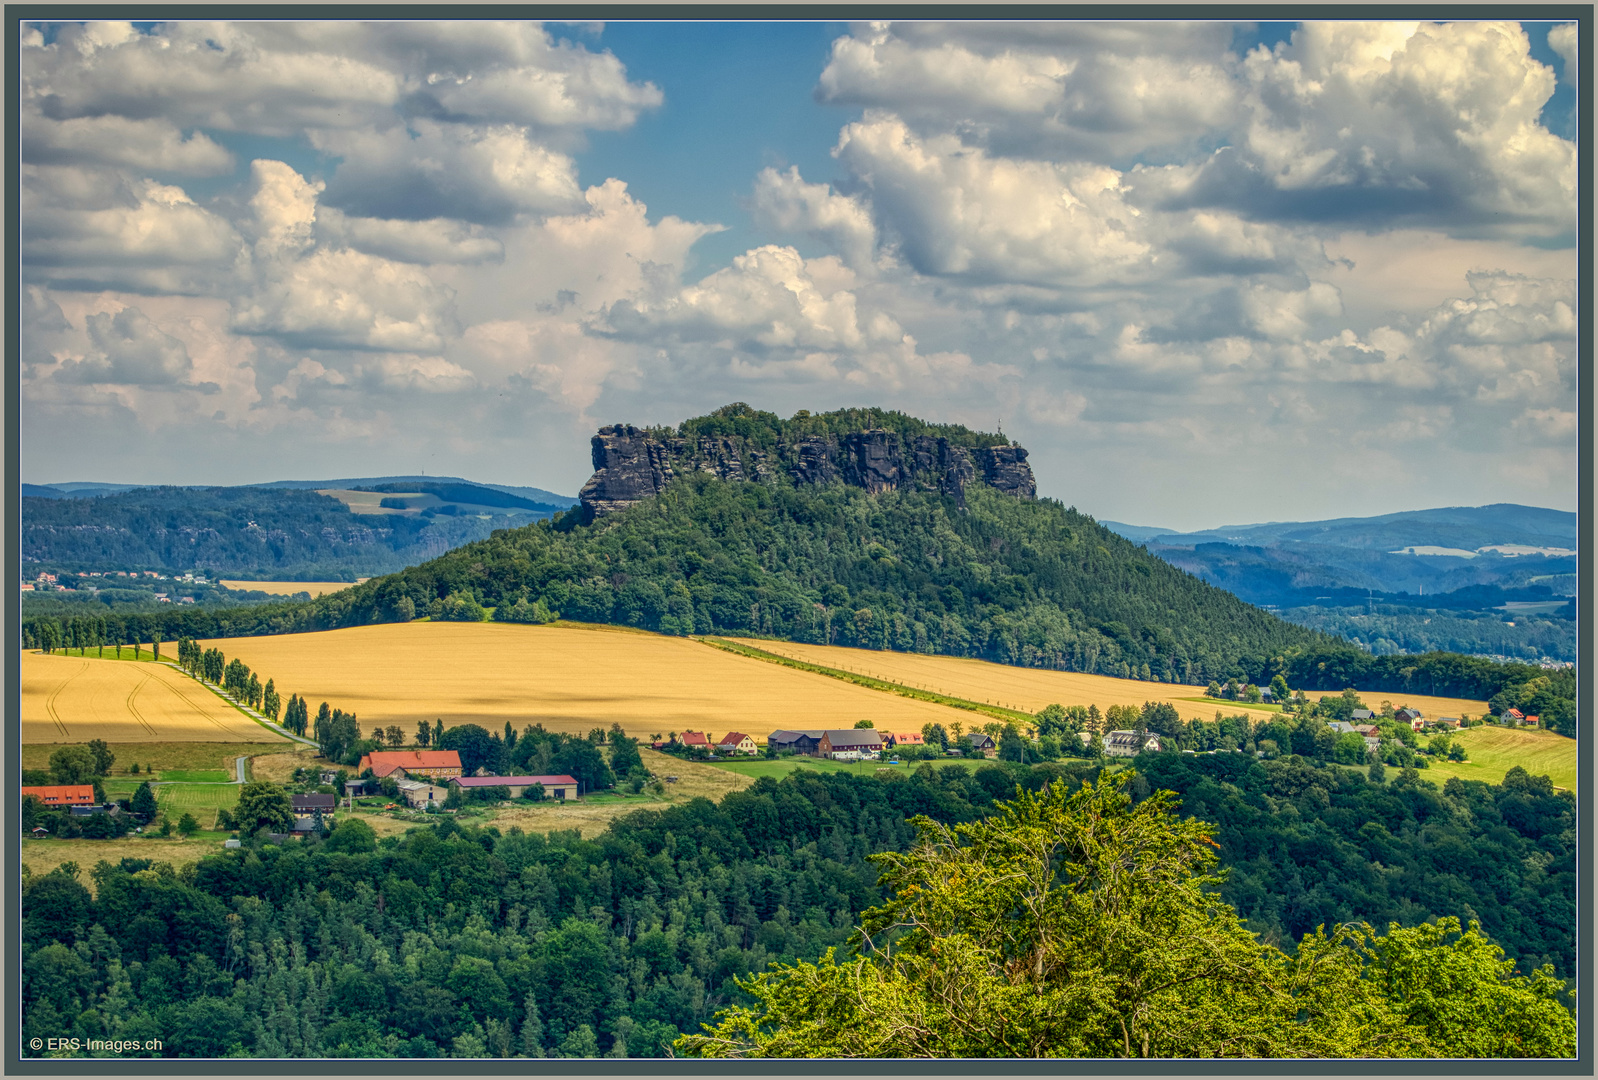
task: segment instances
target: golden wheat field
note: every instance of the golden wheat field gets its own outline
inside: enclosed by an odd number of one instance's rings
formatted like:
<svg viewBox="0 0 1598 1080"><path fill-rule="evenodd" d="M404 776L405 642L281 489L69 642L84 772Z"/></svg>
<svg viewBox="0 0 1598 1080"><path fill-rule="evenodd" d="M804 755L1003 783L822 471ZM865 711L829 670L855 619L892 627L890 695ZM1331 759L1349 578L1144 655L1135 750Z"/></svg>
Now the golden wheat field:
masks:
<svg viewBox="0 0 1598 1080"><path fill-rule="evenodd" d="M686 639L622 629L483 623L413 622L294 635L204 641L275 681L280 693L306 696L313 712L322 701L357 714L361 727L399 725L409 738L420 720L480 724L491 729L540 723L553 730L582 731L619 723L632 736L700 729L718 736L735 729L759 738L778 728L848 727L863 719L885 728L919 728L928 722L970 721L971 713L861 688L837 680L739 656Z"/></svg>
<svg viewBox="0 0 1598 1080"><path fill-rule="evenodd" d="M232 580L222 580L218 583L230 590L241 591L258 591L273 595L291 596L300 592L308 592L313 598L350 588L368 579L362 578L355 582L246 581Z"/></svg>
<svg viewBox="0 0 1598 1080"><path fill-rule="evenodd" d="M119 661L24 652L21 657L21 714L23 743L76 743L99 737L109 742L272 742L276 734L241 714L210 691L176 669L160 663Z"/></svg>
<svg viewBox="0 0 1598 1080"><path fill-rule="evenodd" d="M1182 699L1203 696L1205 687L1120 679L1106 676L1014 667L979 660L752 639L730 639L765 651L811 663L847 670L947 695L1034 712L1052 703L1066 705L1141 706L1148 701L1172 702L1183 719L1212 719L1217 709L1230 712L1243 711L1261 719L1271 715L1265 711L1241 710L1233 703L1217 701L1194 702ZM1363 699L1375 710L1382 700L1392 700L1395 706L1413 705L1429 715L1480 715L1486 711L1486 702L1414 695L1366 694Z"/></svg>

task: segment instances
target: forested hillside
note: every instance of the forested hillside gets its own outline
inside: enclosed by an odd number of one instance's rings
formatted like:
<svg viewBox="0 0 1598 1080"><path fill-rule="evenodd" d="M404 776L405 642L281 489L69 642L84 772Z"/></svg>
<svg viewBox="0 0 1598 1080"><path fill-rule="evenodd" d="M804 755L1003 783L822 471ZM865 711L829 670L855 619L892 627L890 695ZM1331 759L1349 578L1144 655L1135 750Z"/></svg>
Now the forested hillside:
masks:
<svg viewBox="0 0 1598 1080"><path fill-rule="evenodd" d="M956 766L879 780L802 771L722 799L630 815L593 840L443 824L378 841L361 823L339 824L329 838L282 847L252 843L177 871L138 860L56 872L26 881L23 900L24 1040L35 1035L164 1040L166 1056L653 1056L726 1006L750 1001L734 983L776 960L814 959L847 941L863 910L885 899L867 855L909 846L914 813L947 823L977 819L1016 789L1096 776L1097 766L995 764ZM1546 960L1566 979L1574 972L1575 800L1536 779L1514 776L1500 788L1477 783L1368 782L1362 773L1288 758L1264 763L1237 754L1194 758L1170 754L1140 758L1133 794L1173 788L1188 814L1217 823L1222 865L1231 868L1220 893L1264 938L1290 949L1301 934L1322 923L1396 920L1410 927L1436 915L1475 919L1527 971Z"/></svg>
<svg viewBox="0 0 1598 1080"><path fill-rule="evenodd" d="M538 601L567 618L632 625L670 633L755 633L806 641L928 652L1165 681L1201 682L1230 674L1243 659L1330 640L1292 626L1164 564L1091 520L1052 501L1017 500L977 484L968 489L963 513L946 495L914 491L866 492L840 483L817 488L754 484L694 475L678 480L657 498L582 527L569 519L501 534L368 586L362 597L378 611L392 610L407 596L420 611L433 598L465 593L486 607Z"/></svg>

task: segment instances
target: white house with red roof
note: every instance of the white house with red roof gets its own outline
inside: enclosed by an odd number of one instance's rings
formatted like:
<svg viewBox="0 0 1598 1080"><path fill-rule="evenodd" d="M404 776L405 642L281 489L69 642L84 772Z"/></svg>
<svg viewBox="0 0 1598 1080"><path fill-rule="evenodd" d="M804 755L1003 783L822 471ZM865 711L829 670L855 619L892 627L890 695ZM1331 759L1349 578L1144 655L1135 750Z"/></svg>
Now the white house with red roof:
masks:
<svg viewBox="0 0 1598 1080"><path fill-rule="evenodd" d="M362 757L357 766L358 771L363 773L369 768L377 779L393 775L397 778L421 778L446 780L462 775L462 765L458 752L451 750L409 750L405 751L374 751Z"/></svg>

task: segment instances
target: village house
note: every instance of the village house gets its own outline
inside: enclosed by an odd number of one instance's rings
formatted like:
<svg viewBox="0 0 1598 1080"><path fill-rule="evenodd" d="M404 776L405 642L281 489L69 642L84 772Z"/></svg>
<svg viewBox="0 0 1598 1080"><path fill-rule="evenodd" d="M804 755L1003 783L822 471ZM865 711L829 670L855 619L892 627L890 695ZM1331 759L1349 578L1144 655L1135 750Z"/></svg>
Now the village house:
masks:
<svg viewBox="0 0 1598 1080"><path fill-rule="evenodd" d="M33 796L47 807L72 806L89 806L95 803L94 790L92 785L57 785L53 786L25 786L20 788L21 797Z"/></svg>
<svg viewBox="0 0 1598 1080"><path fill-rule="evenodd" d="M902 746L925 746L924 736L918 732L905 732L903 733L884 733L883 738L885 744L893 747Z"/></svg>
<svg viewBox="0 0 1598 1080"><path fill-rule="evenodd" d="M980 753L985 757L996 757L997 749L996 744L992 737L982 732L970 732L965 737L971 752Z"/></svg>
<svg viewBox="0 0 1598 1080"><path fill-rule="evenodd" d="M750 736L737 732L730 732L716 744L716 749L720 752L726 754L738 753L752 756L758 753L758 747Z"/></svg>
<svg viewBox="0 0 1598 1080"><path fill-rule="evenodd" d="M447 792L442 783L404 779L396 781L401 795L409 806L423 810L428 807L441 805L447 796Z"/></svg>
<svg viewBox="0 0 1598 1080"><path fill-rule="evenodd" d="M678 737L681 744L689 748L700 748L710 750L710 745L708 737L704 732L688 731L683 733Z"/></svg>
<svg viewBox="0 0 1598 1080"><path fill-rule="evenodd" d="M1354 726L1354 731L1364 737L1369 738L1379 736L1379 728L1373 724L1358 724Z"/></svg>
<svg viewBox="0 0 1598 1080"><path fill-rule="evenodd" d="M825 732L821 729L807 729L805 730L780 730L772 732L767 738L767 745L774 748L778 752L788 751L809 756L815 756L821 739Z"/></svg>
<svg viewBox="0 0 1598 1080"><path fill-rule="evenodd" d="M1331 730L1339 735L1351 733L1354 733L1355 727L1352 723L1341 721L1333 721L1328 723L1328 726Z"/></svg>
<svg viewBox="0 0 1598 1080"><path fill-rule="evenodd" d="M1519 726L1525 719L1524 715L1519 709L1511 707L1502 714L1502 721L1513 726Z"/></svg>
<svg viewBox="0 0 1598 1080"><path fill-rule="evenodd" d="M881 737L873 728L858 729L831 729L824 731L817 747L817 752L823 757L834 757L841 753L866 758L880 754L883 745Z"/></svg>
<svg viewBox="0 0 1598 1080"><path fill-rule="evenodd" d="M1435 723L1439 726L1457 730L1463 726L1461 718L1449 717L1439 717Z"/></svg>
<svg viewBox="0 0 1598 1080"><path fill-rule="evenodd" d="M312 815L319 809L325 814L330 814L336 809L336 796L331 794L315 793L308 794L291 794L291 806L295 816Z"/></svg>
<svg viewBox="0 0 1598 1080"><path fill-rule="evenodd" d="M1424 715L1420 710L1404 706L1395 712L1394 717L1398 723L1409 724L1413 730L1420 730L1415 726L1417 722L1424 723Z"/></svg>
<svg viewBox="0 0 1598 1080"><path fill-rule="evenodd" d="M535 785L542 785L547 798L557 801L576 800L579 796L577 779L565 774L544 775L457 777L447 782L451 785L467 790L476 788L506 787L511 798L521 798L527 790Z"/></svg>
<svg viewBox="0 0 1598 1080"><path fill-rule="evenodd" d="M1129 730L1116 730L1106 734L1103 739L1105 753L1110 756L1123 757L1132 757L1144 751L1157 752L1162 750L1163 746L1158 737L1147 733L1142 734Z"/></svg>
<svg viewBox="0 0 1598 1080"><path fill-rule="evenodd" d="M360 773L369 769L377 778L392 776L411 779L420 778L445 780L462 775L462 766L458 753L452 750L410 750L406 751L374 751L362 757L356 767Z"/></svg>
<svg viewBox="0 0 1598 1080"><path fill-rule="evenodd" d="M1355 721L1368 721L1375 718L1375 714L1372 710L1366 709L1357 709L1352 711L1351 719Z"/></svg>

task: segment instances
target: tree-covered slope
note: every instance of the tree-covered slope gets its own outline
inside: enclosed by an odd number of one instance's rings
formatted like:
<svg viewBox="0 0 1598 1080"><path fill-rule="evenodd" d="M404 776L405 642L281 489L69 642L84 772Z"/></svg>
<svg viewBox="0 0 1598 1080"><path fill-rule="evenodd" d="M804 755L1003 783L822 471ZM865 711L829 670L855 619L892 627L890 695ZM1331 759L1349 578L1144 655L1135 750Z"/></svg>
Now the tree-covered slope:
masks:
<svg viewBox="0 0 1598 1080"><path fill-rule="evenodd" d="M1327 640L1268 615L1171 567L1087 518L1052 501L1019 500L973 484L963 513L952 498L928 492L896 491L873 495L843 484L813 487L733 482L690 474L653 499L584 527L569 519L498 534L368 586L363 600L378 612L399 610L407 597L418 615L435 599L467 594L484 607L535 603L571 619L632 625L670 633L755 633L807 641L988 658L1002 662L1163 680L1202 681L1232 674L1241 660Z"/></svg>

